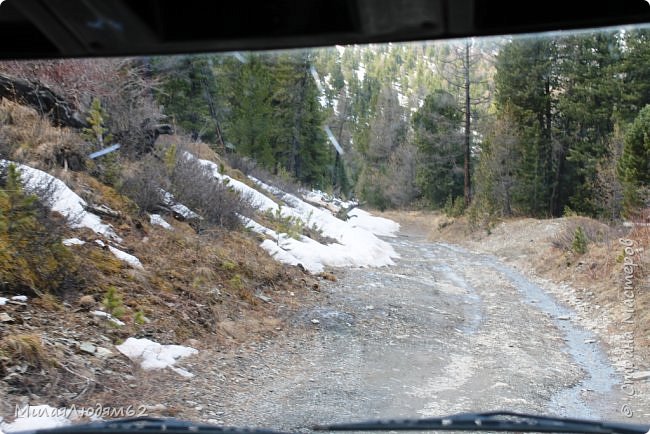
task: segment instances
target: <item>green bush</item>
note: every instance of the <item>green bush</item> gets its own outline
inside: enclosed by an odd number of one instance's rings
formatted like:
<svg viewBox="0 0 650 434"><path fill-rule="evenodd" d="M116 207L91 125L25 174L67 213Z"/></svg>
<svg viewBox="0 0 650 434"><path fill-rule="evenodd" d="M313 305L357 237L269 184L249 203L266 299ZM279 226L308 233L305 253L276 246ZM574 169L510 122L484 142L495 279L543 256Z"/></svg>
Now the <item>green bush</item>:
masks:
<svg viewBox="0 0 650 434"><path fill-rule="evenodd" d="M13 292L29 290L39 295L49 292L60 293L71 283L75 268L75 263L71 254L62 243L61 236L62 222L53 220L48 209L40 203L38 196L25 193L19 172L15 165L10 164L0 172L0 287ZM47 185L42 187L44 192L48 189Z"/></svg>
<svg viewBox="0 0 650 434"><path fill-rule="evenodd" d="M580 254L585 254L587 250L587 245L588 241L585 232L580 225L576 230L574 234L574 238L572 244L572 249L575 253Z"/></svg>
<svg viewBox="0 0 650 434"><path fill-rule="evenodd" d="M574 217L578 216L578 213L573 210L567 205L565 205L563 211L563 217Z"/></svg>
<svg viewBox="0 0 650 434"><path fill-rule="evenodd" d="M107 312L114 317L120 319L125 315L125 311L121 295L118 293L116 287L110 286L107 291L102 303Z"/></svg>
<svg viewBox="0 0 650 434"><path fill-rule="evenodd" d="M447 199L443 208L443 211L447 217L459 217L464 214L465 209L465 205L463 196L458 196L454 199L450 193Z"/></svg>

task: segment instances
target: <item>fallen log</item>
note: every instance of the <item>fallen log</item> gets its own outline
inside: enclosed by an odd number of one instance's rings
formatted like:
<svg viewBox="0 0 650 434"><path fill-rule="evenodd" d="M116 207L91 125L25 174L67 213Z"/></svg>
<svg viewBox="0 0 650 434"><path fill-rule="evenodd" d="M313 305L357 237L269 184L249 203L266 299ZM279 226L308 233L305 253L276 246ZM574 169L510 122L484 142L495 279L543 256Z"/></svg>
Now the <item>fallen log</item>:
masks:
<svg viewBox="0 0 650 434"><path fill-rule="evenodd" d="M83 119L79 112L75 110L74 106L47 86L38 82L13 77L0 73L0 97L6 98L19 104L28 106L34 109L42 115L48 117L55 126L59 126L77 128L83 128L88 126L87 122Z"/></svg>

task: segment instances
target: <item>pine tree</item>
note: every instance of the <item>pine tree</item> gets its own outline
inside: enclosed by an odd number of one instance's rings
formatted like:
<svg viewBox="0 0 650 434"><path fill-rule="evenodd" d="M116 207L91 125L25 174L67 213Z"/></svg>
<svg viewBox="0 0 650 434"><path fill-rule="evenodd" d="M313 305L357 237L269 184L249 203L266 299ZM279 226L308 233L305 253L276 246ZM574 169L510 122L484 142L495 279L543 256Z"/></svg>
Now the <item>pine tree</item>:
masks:
<svg viewBox="0 0 650 434"><path fill-rule="evenodd" d="M277 162L292 174L296 179L309 185L322 188L330 179L329 173L331 165L331 155L323 127L325 115L319 102L318 89L311 76L310 69L310 59L307 53L279 55L272 66L274 80L271 100L276 131L274 143L274 150Z"/></svg>
<svg viewBox="0 0 650 434"><path fill-rule="evenodd" d="M557 48L554 40L544 39L524 40L511 41L503 47L497 57L495 78L497 107L500 111L507 107L521 134L521 158L518 165L514 169L516 182L513 191L513 204L523 212L543 216L556 213L558 205L557 199L553 194L553 183L559 162L554 152L554 142L553 129L559 77L557 69Z"/></svg>
<svg viewBox="0 0 650 434"><path fill-rule="evenodd" d="M83 129L83 137L94 145L97 150L101 149L112 140L112 136L106 127L107 114L103 108L101 102L98 98L94 98L92 102L87 120L89 127Z"/></svg>
<svg viewBox="0 0 650 434"><path fill-rule="evenodd" d="M112 136L106 127L107 115L102 106L101 102L98 98L94 98L91 107L87 120L89 127L83 130L83 135L93 146L97 150L102 149L112 141ZM107 185L114 185L119 177L120 170L118 152L112 152L98 158L89 168L91 173Z"/></svg>
<svg viewBox="0 0 650 434"><path fill-rule="evenodd" d="M646 105L641 111L625 136L623 151L619 166L619 175L623 184L624 204L625 213L632 216L639 207L647 205L650 195L650 105Z"/></svg>
<svg viewBox="0 0 650 434"><path fill-rule="evenodd" d="M558 98L557 109L559 113L556 136L558 144L556 148L557 160L551 200L562 208L561 197L568 197L568 205L579 213L590 215L600 215L603 211L599 204L596 192L598 164L607 156L608 137L613 132L615 111L620 98L620 81L617 77L622 56L616 32L587 33L568 37L559 40L562 61L559 66L563 90Z"/></svg>
<svg viewBox="0 0 650 434"><path fill-rule="evenodd" d="M223 148L224 139L222 132L222 125L220 101L222 97L219 92L214 72L213 57L205 55L192 55L169 58L157 58L152 63L152 68L163 77L162 85L157 95L158 101L176 125L185 132L191 135L194 140L201 140Z"/></svg>
<svg viewBox="0 0 650 434"><path fill-rule="evenodd" d="M414 140L419 152L419 164L416 181L424 198L433 206L439 208L443 206L450 194L454 198L463 196L464 186L464 154L462 145L461 128L462 116L455 99L451 94L442 90L438 90L426 98L422 107L413 117Z"/></svg>
<svg viewBox="0 0 650 434"><path fill-rule="evenodd" d="M276 132L273 120L273 108L271 104L272 88L271 90L272 71L259 55L249 55L246 63L238 66L235 79L232 83L234 90L231 103L232 111L226 128L229 139L235 146L238 153L253 158L257 163L270 170L275 169L276 161L273 148L273 138Z"/></svg>
<svg viewBox="0 0 650 434"><path fill-rule="evenodd" d="M36 196L26 193L23 187L20 174L15 165L9 164L4 173L0 173L0 280L6 288L12 291L30 290L40 296L47 291L59 291L69 274L74 273L74 264L70 255L62 244L54 223L47 218L47 212L39 203Z"/></svg>

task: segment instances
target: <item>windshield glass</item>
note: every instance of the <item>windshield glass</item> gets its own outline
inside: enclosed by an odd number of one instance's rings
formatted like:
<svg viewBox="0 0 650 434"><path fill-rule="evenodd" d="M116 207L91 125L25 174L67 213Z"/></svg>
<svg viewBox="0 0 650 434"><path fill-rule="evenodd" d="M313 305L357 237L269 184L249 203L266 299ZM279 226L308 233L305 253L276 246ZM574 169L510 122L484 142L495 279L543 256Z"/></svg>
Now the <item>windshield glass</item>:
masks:
<svg viewBox="0 0 650 434"><path fill-rule="evenodd" d="M164 416L227 425L296 430L319 424L379 418L440 416L459 412L501 410L650 424L650 328L647 250L650 238L650 28L627 27L544 34L412 43L341 46L292 51L1 62L0 72L0 431L7 432L119 417Z"/></svg>

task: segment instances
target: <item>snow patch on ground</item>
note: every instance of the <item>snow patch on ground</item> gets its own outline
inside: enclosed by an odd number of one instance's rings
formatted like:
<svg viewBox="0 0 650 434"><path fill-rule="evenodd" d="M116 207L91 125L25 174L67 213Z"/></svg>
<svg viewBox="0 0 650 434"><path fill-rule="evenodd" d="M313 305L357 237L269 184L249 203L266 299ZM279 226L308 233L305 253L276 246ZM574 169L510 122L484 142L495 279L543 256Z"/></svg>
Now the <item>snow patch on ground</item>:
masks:
<svg viewBox="0 0 650 434"><path fill-rule="evenodd" d="M174 365L178 360L199 353L194 348L177 345L163 345L145 338L139 339L130 337L123 344L116 346L119 351L133 361L138 362L144 370L153 370L169 368L175 372L185 377L193 377L193 374L183 369L174 367Z"/></svg>
<svg viewBox="0 0 650 434"><path fill-rule="evenodd" d="M375 217L364 211L358 210L351 219L344 221L335 217L332 212L351 203L337 202L321 192L312 192L307 194L310 201L327 206L328 210L310 204L296 196L285 192L250 176L249 177L259 188L275 196L274 200L252 187L219 172L219 166L212 161L196 159L202 166L211 171L215 178L228 185L248 199L261 212L281 213L281 217L299 219L305 226L321 230L323 235L337 241L327 245L304 236L295 239L267 228L252 220L243 217L244 224L250 229L271 238L262 242L261 247L277 260L290 265L300 264L311 272L322 272L325 266L336 267L359 267L393 265L392 259L399 256L390 244L380 239L375 235L392 236L399 230L399 224L387 219ZM196 158L191 153L186 153L186 158ZM282 200L283 206L279 206L276 200Z"/></svg>
<svg viewBox="0 0 650 434"><path fill-rule="evenodd" d="M120 326L124 326L125 324L124 322L114 317L108 313L103 311L93 311L90 313L94 316L101 317L105 318L115 324Z"/></svg>
<svg viewBox="0 0 650 434"><path fill-rule="evenodd" d="M77 238L70 238L62 241L63 245L68 246L79 245L83 245L86 243L85 242Z"/></svg>
<svg viewBox="0 0 650 434"><path fill-rule="evenodd" d="M212 172L213 176L232 188L238 192L252 204L256 208L262 211L274 211L278 209L278 204L257 190L227 175L224 175L219 172L219 166L214 162L207 160L198 159L198 162L204 167ZM186 153L186 158L195 158L192 154Z"/></svg>
<svg viewBox="0 0 650 434"><path fill-rule="evenodd" d="M153 225L157 225L163 227L164 229L173 230L173 228L170 224L165 221L163 217L158 214L152 214L148 217L150 217L150 223Z"/></svg>
<svg viewBox="0 0 650 434"><path fill-rule="evenodd" d="M112 246L108 246L109 250L119 259L135 268L143 269L143 265L138 258L132 255L118 249Z"/></svg>
<svg viewBox="0 0 650 434"><path fill-rule="evenodd" d="M135 268L142 269L144 268L140 260L136 257L132 255L114 247L109 245L107 246L103 241L99 240L95 240L95 243L101 247L108 247L109 251L116 257L124 262L125 262Z"/></svg>
<svg viewBox="0 0 650 434"><path fill-rule="evenodd" d="M322 272L325 266L338 267L352 266L357 267L393 265L392 259L398 257L392 246L375 235L392 236L399 230L399 225L390 220L373 216L363 210L354 210L349 214L356 216L346 221L337 218L333 214L342 207L349 207L352 203L338 201L321 192L306 193L307 200L326 207L322 208L310 204L295 195L290 194L250 176L249 178L261 191L221 173L217 164L208 160L196 159L200 164L207 169L218 179L243 195L261 212L269 212L274 216L278 213L285 218L299 219L303 225L320 230L324 236L337 241L326 245L303 235L295 239L271 230L248 218L242 218L246 227L271 239L265 241L260 245L278 261L293 265L301 264L311 272ZM187 159L197 158L189 153L185 153ZM262 190L274 196L275 200L263 193ZM276 201L283 201L281 208Z"/></svg>
<svg viewBox="0 0 650 434"><path fill-rule="evenodd" d="M174 196L170 193L161 189L163 196L163 203L167 206L173 211L177 214L186 219L200 219L199 215L184 205L175 201Z"/></svg>
<svg viewBox="0 0 650 434"><path fill-rule="evenodd" d="M100 217L92 213L88 212L84 209L86 202L74 192L68 188L64 182L40 170L36 169L18 163L14 163L20 172L23 184L26 190L36 192L40 189L47 186L51 186L52 193L49 205L52 210L57 212L64 216L68 221L71 227L76 228L88 228L97 233L120 242L122 241L115 233L112 226L102 223ZM13 163L7 160L0 160L0 168Z"/></svg>
<svg viewBox="0 0 650 434"><path fill-rule="evenodd" d="M392 236L399 230L399 225L387 219L375 217L364 211L358 210L359 221L354 221L357 217L344 221L335 217L330 210L316 207L291 194L282 191L253 178L254 182L264 189L281 198L287 204L282 209L282 216L290 215L300 219L306 225L320 229L324 235L337 241L336 243L324 244L303 236L299 239L283 238L273 248L268 242L261 246L279 261L295 265L296 261L312 272L321 272L325 266L338 267L352 266L356 267L393 265L392 259L398 257L392 246L375 235ZM291 255L279 255L278 247ZM313 192L309 199L317 199L317 194ZM335 208L339 208L344 204L340 204ZM321 201L328 200L321 197Z"/></svg>
<svg viewBox="0 0 650 434"><path fill-rule="evenodd" d="M348 212L349 222L353 227L364 229L376 235L390 237L394 237L399 230L400 226L399 223L389 219L373 216L368 212L358 208L355 208Z"/></svg>
<svg viewBox="0 0 650 434"><path fill-rule="evenodd" d="M22 295L18 295L16 296L12 296L10 299L14 301L25 302L27 302L28 298L27 296ZM0 297L0 306L5 305L8 300L9 302L9 298L4 297Z"/></svg>

